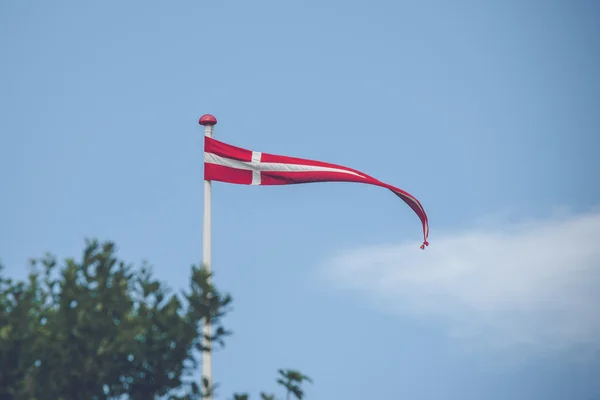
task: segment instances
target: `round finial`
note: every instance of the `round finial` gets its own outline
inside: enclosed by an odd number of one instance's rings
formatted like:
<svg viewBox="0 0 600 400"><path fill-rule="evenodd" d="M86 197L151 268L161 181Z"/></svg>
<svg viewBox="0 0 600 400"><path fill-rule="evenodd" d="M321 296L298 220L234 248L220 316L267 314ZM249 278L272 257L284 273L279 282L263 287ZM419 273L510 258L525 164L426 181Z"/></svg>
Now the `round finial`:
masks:
<svg viewBox="0 0 600 400"><path fill-rule="evenodd" d="M217 124L217 120L216 119L213 115L209 114L206 114L199 118L199 124L205 126L207 125L212 126Z"/></svg>

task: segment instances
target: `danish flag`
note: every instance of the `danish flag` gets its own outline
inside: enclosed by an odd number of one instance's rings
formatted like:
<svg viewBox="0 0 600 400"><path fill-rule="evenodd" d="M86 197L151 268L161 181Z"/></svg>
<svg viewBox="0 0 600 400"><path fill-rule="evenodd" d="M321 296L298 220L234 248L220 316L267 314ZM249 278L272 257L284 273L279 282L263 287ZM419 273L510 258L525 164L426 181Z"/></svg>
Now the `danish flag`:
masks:
<svg viewBox="0 0 600 400"><path fill-rule="evenodd" d="M374 185L388 189L402 199L417 215L422 223L424 239L421 249L429 245L427 241L429 231L427 214L421 204L414 196L403 190L378 180L362 172L339 165L317 161L258 152L236 147L222 142L205 135L204 160L204 180L246 185L284 185L319 182L353 182Z"/></svg>

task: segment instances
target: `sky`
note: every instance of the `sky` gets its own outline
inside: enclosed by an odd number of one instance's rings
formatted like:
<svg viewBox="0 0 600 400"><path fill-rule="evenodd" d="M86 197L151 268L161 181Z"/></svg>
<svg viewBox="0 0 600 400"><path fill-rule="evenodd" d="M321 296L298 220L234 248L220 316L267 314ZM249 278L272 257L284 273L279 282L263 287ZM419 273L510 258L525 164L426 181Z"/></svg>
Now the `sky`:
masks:
<svg viewBox="0 0 600 400"><path fill-rule="evenodd" d="M206 1L0 1L0 258L11 278L26 277L29 258L52 252L60 258L80 256L86 238L115 241L121 258L138 265L148 259L158 277L173 288L185 288L192 265L202 260L203 132L197 121L206 112L217 117L216 139L257 151L319 160L353 167L409 192L421 201L430 219L430 246L421 252L421 224L410 208L387 190L353 183L326 183L271 187L213 184L213 267L215 285L234 296L233 310L224 322L235 333L214 356L214 378L220 385L217 398L226 399L235 391L277 391L274 378L278 368L297 368L315 380L306 389L306 399L525 400L600 400L600 121L600 3L589 0L505 1Z"/></svg>

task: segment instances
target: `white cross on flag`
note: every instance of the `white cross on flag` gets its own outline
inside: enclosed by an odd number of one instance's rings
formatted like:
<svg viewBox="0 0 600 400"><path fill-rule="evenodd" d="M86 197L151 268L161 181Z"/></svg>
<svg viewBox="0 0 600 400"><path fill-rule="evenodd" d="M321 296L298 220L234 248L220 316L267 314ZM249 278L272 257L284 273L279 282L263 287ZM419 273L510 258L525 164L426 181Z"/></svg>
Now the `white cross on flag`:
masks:
<svg viewBox="0 0 600 400"><path fill-rule="evenodd" d="M204 179L210 181L218 181L236 184L251 185L283 185L318 182L355 182L379 186L390 190L410 206L422 222L424 239L421 249L429 245L427 239L429 231L427 215L419 201L413 196L405 191L380 181L359 171L342 166L318 161L270 154L253 151L233 146L205 136L204 171Z"/></svg>

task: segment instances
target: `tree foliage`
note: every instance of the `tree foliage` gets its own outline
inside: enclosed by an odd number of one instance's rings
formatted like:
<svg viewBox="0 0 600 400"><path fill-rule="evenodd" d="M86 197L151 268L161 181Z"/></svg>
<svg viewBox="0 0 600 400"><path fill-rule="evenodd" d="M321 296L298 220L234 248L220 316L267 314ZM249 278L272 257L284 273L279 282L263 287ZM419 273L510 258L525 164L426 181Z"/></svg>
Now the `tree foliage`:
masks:
<svg viewBox="0 0 600 400"><path fill-rule="evenodd" d="M303 399L304 392L301 386L304 381L312 383L311 378L307 376L296 370L285 370L280 369L279 371L278 369L279 377L276 382L284 387L287 391L287 399L289 400L291 394L293 395L299 400Z"/></svg>
<svg viewBox="0 0 600 400"><path fill-rule="evenodd" d="M32 268L27 280L19 283L3 277L0 265L0 399L57 400L76 400L113 399L147 400L159 397L174 400L194 400L215 389L196 383L197 354L203 351L201 325L209 319L215 332L208 340L211 346L224 344L223 339L230 334L221 323L231 304L231 297L218 291L210 282L210 275L205 268L192 265L188 289L176 294L162 283L154 279L147 263L136 269L117 259L114 243L87 241L81 260L65 259L60 268L55 257L50 254L39 260L32 260ZM303 394L298 385L308 377L280 371L283 386L299 400ZM234 400L248 400L248 394L235 394ZM275 399L271 396L261 393L262 400Z"/></svg>
<svg viewBox="0 0 600 400"><path fill-rule="evenodd" d="M286 400L290 400L290 396L294 396L296 399L300 400L304 398L304 392L301 386L303 382L307 382L312 383L312 379L298 371L289 369L285 370L279 369L278 372L279 376L275 381L286 390ZM262 392L260 392L260 400L277 400L275 395ZM249 395L244 393L245 394L234 394L233 400L249 400Z"/></svg>

